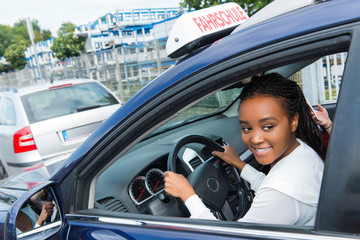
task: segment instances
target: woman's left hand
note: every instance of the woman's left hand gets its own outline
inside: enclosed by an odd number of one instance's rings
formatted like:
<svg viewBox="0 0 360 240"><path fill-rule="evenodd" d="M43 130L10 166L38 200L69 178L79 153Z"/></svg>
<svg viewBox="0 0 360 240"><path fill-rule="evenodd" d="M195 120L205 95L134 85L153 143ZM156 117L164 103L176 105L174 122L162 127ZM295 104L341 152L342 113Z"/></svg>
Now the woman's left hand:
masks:
<svg viewBox="0 0 360 240"><path fill-rule="evenodd" d="M191 196L196 194L193 188L188 181L183 175L175 173L170 171L166 171L164 174L165 180L165 191L172 196L181 198L184 202Z"/></svg>

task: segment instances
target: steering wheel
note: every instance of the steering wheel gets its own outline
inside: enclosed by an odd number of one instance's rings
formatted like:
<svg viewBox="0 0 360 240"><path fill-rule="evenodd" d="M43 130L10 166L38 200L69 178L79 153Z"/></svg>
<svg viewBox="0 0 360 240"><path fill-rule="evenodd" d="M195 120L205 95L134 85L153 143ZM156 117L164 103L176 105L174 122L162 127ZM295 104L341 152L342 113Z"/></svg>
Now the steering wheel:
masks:
<svg viewBox="0 0 360 240"><path fill-rule="evenodd" d="M229 192L234 189L234 185L239 185L242 181L234 167L228 164L228 167L232 174L233 178L232 184L225 176L221 168L223 161L218 158L213 156L197 167L193 172L188 175L187 179L197 194L208 207L220 218L225 219L225 215L222 210ZM173 147L168 158L168 170L170 171L177 172L176 165L178 158L178 153L183 146L190 143L199 143L207 146L217 151L224 151L221 145L209 138L197 135L191 135L181 138Z"/></svg>

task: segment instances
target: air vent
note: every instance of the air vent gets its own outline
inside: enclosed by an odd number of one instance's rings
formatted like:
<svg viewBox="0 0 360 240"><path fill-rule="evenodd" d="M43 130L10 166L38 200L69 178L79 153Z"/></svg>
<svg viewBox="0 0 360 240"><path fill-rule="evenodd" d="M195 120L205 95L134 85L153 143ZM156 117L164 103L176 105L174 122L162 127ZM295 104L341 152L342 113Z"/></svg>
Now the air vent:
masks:
<svg viewBox="0 0 360 240"><path fill-rule="evenodd" d="M96 201L99 204L104 208L107 210L111 211L120 212L128 212L128 211L121 201L112 196L108 197L106 197Z"/></svg>
<svg viewBox="0 0 360 240"><path fill-rule="evenodd" d="M194 170L200 165L202 164L202 162L200 158L197 157L193 158L193 159L189 161L189 163L192 167Z"/></svg>

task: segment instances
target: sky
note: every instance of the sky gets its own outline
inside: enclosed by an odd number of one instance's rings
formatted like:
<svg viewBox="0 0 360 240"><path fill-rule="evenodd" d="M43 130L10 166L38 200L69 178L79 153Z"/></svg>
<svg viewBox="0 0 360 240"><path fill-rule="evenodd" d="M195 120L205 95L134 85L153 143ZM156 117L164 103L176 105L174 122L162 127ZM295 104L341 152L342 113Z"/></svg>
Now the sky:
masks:
<svg viewBox="0 0 360 240"><path fill-rule="evenodd" d="M56 33L62 23L69 21L78 26L78 25L87 24L108 13L115 13L117 9L129 10L137 8L154 8L175 7L179 7L180 0L0 0L0 24L12 26L20 19L23 19L28 17L32 20L37 19L42 30L50 30L55 38L56 37Z"/></svg>

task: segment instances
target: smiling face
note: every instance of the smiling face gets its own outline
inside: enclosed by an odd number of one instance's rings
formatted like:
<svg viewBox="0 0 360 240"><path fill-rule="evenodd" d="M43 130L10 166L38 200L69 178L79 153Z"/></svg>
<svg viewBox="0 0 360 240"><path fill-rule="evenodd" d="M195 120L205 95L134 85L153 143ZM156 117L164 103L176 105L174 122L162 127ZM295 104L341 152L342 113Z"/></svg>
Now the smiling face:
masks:
<svg viewBox="0 0 360 240"><path fill-rule="evenodd" d="M254 155L258 162L263 165L274 164L292 152L299 144L296 140L295 133L298 123L298 114L293 119L289 119L288 115L279 103L280 99L267 95L255 95L255 96L247 98L242 102L239 111L239 118L242 131L242 139Z"/></svg>

